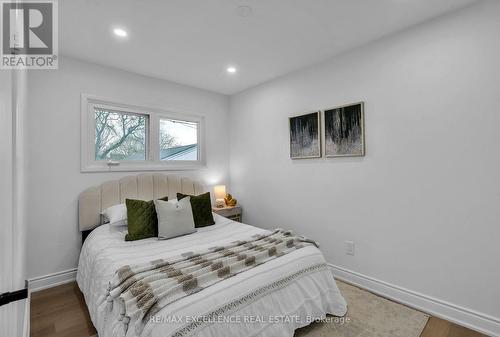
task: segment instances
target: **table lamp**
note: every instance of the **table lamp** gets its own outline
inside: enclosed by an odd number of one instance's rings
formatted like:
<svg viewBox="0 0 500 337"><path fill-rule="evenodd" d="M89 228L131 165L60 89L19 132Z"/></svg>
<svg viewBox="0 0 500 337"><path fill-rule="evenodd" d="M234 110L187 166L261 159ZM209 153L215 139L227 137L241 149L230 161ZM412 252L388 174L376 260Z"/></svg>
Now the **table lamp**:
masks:
<svg viewBox="0 0 500 337"><path fill-rule="evenodd" d="M214 186L214 192L216 200L216 202L215 206L219 208L220 208L224 207L225 203L224 198L226 195L226 189L225 185L218 185Z"/></svg>

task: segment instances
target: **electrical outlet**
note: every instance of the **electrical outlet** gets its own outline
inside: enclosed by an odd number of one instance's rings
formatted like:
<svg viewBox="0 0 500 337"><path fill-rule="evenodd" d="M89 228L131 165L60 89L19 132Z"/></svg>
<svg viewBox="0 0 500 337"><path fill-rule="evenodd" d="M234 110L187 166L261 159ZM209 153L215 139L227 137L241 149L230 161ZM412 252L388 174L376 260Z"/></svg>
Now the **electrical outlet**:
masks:
<svg viewBox="0 0 500 337"><path fill-rule="evenodd" d="M345 253L348 255L354 256L355 254L355 245L353 241L345 241Z"/></svg>

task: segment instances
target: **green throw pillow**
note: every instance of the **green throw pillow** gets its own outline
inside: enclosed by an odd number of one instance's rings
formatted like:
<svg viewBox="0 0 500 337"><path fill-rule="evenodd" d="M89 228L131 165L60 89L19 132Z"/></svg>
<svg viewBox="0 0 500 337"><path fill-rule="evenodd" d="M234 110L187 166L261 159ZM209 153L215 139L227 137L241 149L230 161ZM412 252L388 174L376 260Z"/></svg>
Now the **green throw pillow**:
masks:
<svg viewBox="0 0 500 337"><path fill-rule="evenodd" d="M149 201L126 199L128 229L128 233L125 237L125 241L130 241L139 240L151 237L158 237L158 221L154 203L154 200ZM158 200L168 201L168 197L165 197Z"/></svg>
<svg viewBox="0 0 500 337"><path fill-rule="evenodd" d="M183 193L177 193L177 199L180 200L188 196L191 196L190 200L195 226L196 228L203 227L215 224L215 222L213 218L210 194L208 191L207 193L196 196L182 194Z"/></svg>

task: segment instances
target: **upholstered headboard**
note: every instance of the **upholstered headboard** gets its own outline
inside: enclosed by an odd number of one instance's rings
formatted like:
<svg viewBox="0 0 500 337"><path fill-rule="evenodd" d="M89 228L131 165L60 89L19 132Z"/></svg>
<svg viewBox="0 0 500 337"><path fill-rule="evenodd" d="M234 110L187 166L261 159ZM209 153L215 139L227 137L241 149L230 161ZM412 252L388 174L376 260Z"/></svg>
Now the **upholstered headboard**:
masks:
<svg viewBox="0 0 500 337"><path fill-rule="evenodd" d="M178 192L186 194L199 194L204 192L203 186L199 183L188 178L180 177L173 175L167 175L159 173L146 173L132 176L127 176L119 180L107 181L98 186L89 188L80 194L78 207L79 211L79 230L83 232L95 228L101 224L101 211L109 207L117 204L124 203L126 198L132 199L149 200L161 198L168 195L169 199L175 198Z"/></svg>

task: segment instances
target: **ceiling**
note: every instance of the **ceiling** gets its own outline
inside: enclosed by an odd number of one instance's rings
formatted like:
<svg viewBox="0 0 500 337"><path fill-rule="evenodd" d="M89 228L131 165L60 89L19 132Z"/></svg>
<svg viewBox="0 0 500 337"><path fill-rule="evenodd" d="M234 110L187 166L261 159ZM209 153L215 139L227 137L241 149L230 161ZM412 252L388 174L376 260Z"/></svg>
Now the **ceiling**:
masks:
<svg viewBox="0 0 500 337"><path fill-rule="evenodd" d="M477 0L64 0L59 2L60 17L59 26L61 54L96 63L226 94L233 94L290 72L324 60L334 55L429 19L471 4ZM111 33L114 26L124 27L130 34L126 39L119 39ZM242 5L251 6L252 13L245 17L239 16L237 8ZM227 74L226 68L232 64L239 70L234 74Z"/></svg>

